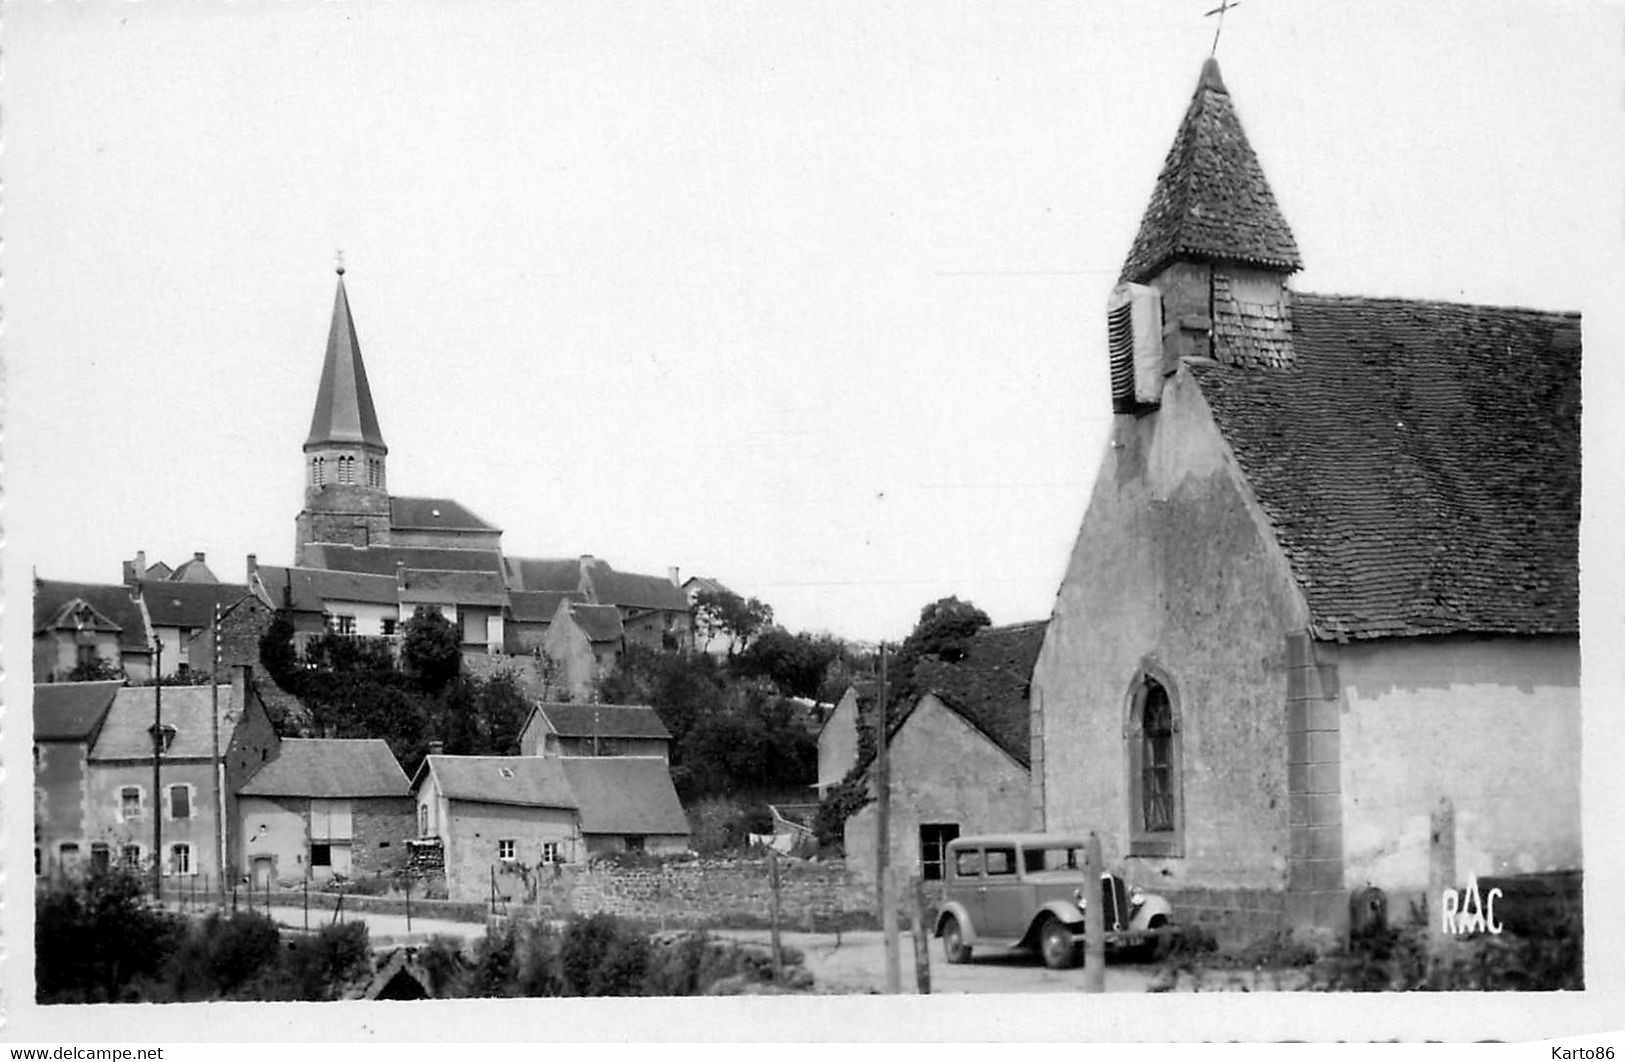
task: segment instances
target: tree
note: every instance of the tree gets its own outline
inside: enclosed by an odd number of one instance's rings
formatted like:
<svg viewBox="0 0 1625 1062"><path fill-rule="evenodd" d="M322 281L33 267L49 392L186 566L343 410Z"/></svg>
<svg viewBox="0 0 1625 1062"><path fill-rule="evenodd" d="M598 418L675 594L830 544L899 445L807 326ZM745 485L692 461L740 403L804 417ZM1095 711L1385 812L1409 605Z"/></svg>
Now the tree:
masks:
<svg viewBox="0 0 1625 1062"><path fill-rule="evenodd" d="M291 691L296 689L298 663L298 655L294 645L295 628L290 619L279 610L259 641L259 657L268 674L282 688Z"/></svg>
<svg viewBox="0 0 1625 1062"><path fill-rule="evenodd" d="M911 700L919 694L914 678L915 667L920 660L931 657L948 662L956 662L963 657L970 638L992 623L986 613L969 602L950 596L925 606L915 627L889 661L887 703L889 709Z"/></svg>
<svg viewBox="0 0 1625 1062"><path fill-rule="evenodd" d="M438 693L446 688L461 670L460 637L455 627L437 610L420 605L405 623L401 647L402 661L405 669L425 692Z"/></svg>
<svg viewBox="0 0 1625 1062"><path fill-rule="evenodd" d="M773 624L773 610L770 606L753 597L746 599L726 588L708 589L697 592L694 604L694 622L703 639L702 648L709 648L710 643L719 635L727 635L731 639L729 657L744 651L761 632Z"/></svg>
<svg viewBox="0 0 1625 1062"><path fill-rule="evenodd" d="M735 670L743 676L768 678L784 695L817 699L827 669L841 654L842 644L830 634L816 635L803 632L792 634L782 628L774 627L762 633L734 662Z"/></svg>
<svg viewBox="0 0 1625 1062"><path fill-rule="evenodd" d="M43 1003L72 1002L117 1002L136 992L139 980L156 977L185 937L186 920L149 904L145 896L146 882L134 872L120 867L93 870L83 878L55 886L39 898L35 928L36 1001Z"/></svg>
<svg viewBox="0 0 1625 1062"><path fill-rule="evenodd" d="M123 680L126 676L121 666L98 657L93 660L77 664L66 676L66 681L75 682Z"/></svg>

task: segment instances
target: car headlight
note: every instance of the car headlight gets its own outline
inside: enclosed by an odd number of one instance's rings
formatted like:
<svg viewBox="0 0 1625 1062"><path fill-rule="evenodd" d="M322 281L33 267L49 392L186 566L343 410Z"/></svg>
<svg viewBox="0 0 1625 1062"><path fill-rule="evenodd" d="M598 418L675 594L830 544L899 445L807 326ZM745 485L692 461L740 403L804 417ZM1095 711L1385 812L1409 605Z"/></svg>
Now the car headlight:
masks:
<svg viewBox="0 0 1625 1062"><path fill-rule="evenodd" d="M1075 890L1074 895L1074 901L1081 911L1085 906L1085 900L1083 892L1081 888Z"/></svg>
<svg viewBox="0 0 1625 1062"><path fill-rule="evenodd" d="M1144 903L1145 897L1142 891L1137 886L1130 892L1129 900L1131 907L1136 907L1140 906Z"/></svg>

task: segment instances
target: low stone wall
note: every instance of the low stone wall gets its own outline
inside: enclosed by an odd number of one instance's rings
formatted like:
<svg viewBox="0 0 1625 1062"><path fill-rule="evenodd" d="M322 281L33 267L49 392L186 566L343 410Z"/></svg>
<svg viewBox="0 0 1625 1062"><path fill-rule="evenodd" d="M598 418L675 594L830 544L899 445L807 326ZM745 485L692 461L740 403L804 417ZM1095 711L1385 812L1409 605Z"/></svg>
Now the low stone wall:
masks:
<svg viewBox="0 0 1625 1062"><path fill-rule="evenodd" d="M536 903L544 916L563 917L603 912L671 925L768 924L771 918L772 892L768 859L743 857L735 859L697 859L641 862L629 864L604 861L542 869ZM779 859L781 924L789 928L823 927L847 918L873 915L873 891L850 880L843 860Z"/></svg>
<svg viewBox="0 0 1625 1062"><path fill-rule="evenodd" d="M1174 922L1184 927L1198 926L1210 932L1222 946L1242 946L1286 928L1285 892L1260 889L1221 889L1187 888L1174 890L1155 890L1172 904Z"/></svg>

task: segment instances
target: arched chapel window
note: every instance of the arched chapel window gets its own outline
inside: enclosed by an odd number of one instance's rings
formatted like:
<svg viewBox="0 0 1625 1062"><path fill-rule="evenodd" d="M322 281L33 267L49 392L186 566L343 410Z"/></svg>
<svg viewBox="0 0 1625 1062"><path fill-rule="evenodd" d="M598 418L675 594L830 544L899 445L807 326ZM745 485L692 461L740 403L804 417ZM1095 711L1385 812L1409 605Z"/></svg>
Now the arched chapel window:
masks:
<svg viewBox="0 0 1625 1062"><path fill-rule="evenodd" d="M1126 738L1126 752L1130 797L1131 855L1158 856L1183 856L1183 825L1182 774L1179 705L1168 684L1147 673L1138 678L1133 689Z"/></svg>

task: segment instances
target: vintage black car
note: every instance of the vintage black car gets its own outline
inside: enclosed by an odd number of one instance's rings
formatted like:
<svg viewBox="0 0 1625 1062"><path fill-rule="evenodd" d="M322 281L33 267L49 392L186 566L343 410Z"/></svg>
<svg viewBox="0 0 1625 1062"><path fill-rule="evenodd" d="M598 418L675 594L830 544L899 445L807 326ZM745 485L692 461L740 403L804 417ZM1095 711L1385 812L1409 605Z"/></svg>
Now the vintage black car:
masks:
<svg viewBox="0 0 1625 1062"><path fill-rule="evenodd" d="M968 962L974 946L1034 949L1051 969L1076 965L1085 931L1083 885L1085 841L1079 837L1029 833L1013 833L962 837L949 843L945 859L946 898L936 922L935 935L941 939L949 963ZM1120 877L1102 873L1103 917L1106 948L1114 950L1132 947L1152 955L1173 929L1172 908L1162 897L1127 889Z"/></svg>

